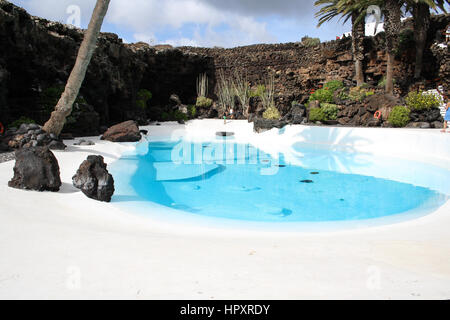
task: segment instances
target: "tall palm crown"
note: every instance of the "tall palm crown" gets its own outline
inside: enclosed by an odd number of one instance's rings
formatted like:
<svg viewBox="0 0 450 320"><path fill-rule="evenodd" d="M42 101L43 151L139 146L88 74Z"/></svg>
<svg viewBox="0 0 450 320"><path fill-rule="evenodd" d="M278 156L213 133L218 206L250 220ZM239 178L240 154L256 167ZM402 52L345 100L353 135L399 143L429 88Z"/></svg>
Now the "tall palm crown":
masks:
<svg viewBox="0 0 450 320"><path fill-rule="evenodd" d="M365 25L364 21L367 9L375 1L363 0L319 0L315 2L315 6L322 6L315 16L319 19L318 27L336 17L341 17L345 24L350 18L352 22L352 49L355 66L355 79L357 83L357 86L361 86L364 82L363 64L364 56L364 47L363 43L365 35Z"/></svg>

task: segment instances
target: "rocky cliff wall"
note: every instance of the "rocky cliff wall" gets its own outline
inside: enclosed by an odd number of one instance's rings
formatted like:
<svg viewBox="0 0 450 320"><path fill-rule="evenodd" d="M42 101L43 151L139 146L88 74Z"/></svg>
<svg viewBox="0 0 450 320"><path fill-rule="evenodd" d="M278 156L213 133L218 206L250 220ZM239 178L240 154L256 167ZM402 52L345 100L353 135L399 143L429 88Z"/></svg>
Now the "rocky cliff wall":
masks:
<svg viewBox="0 0 450 320"><path fill-rule="evenodd" d="M305 101L311 91L330 79L341 79L350 84L353 77L353 64L351 52L351 42L349 38L325 43L312 47L306 47L300 43L258 45L229 49L184 47L175 49L168 47L151 47L145 43L125 44L114 34L102 33L80 93L99 117L98 121L84 126L83 131L92 126L107 125L130 119L141 120L150 119L161 119L161 115L170 110L169 96L173 93L178 94L184 104L195 104L197 76L201 73L208 73L211 88L215 88L218 73L222 70L227 76L237 72L247 76L253 85L264 82L270 72L274 74L278 105L283 114L289 111L291 100ZM31 16L24 10L4 0L0 0L0 122L7 124L24 115L41 123L47 120L53 105L45 105L42 98L49 89L64 86L74 63L78 49L83 37L83 31L62 24ZM382 35L365 40L365 66L367 81L377 85L387 67ZM449 48L435 48L425 53L425 78L431 81L439 77L449 90L448 64ZM414 49L405 37L404 45L395 66L396 78L406 80L397 82L397 91L406 92L412 84L409 80L414 68ZM434 17L429 36L430 44L435 39L436 31L444 28L450 21L450 15ZM148 89L153 95L146 110L139 107L136 102L139 89ZM211 95L215 96L215 91L211 89ZM90 115L82 119L90 119Z"/></svg>
<svg viewBox="0 0 450 320"><path fill-rule="evenodd" d="M199 73L207 72L212 62L210 58L192 54L186 54L178 50L157 50L146 44L125 44L114 34L102 33L98 41L98 46L93 57L80 93L100 116L100 123L106 125L128 119L146 119L152 110L144 111L136 105L136 97L139 89L148 89L153 95L150 105L157 106L164 106L172 93L177 93L183 101L195 102L196 92L196 79ZM0 0L0 121L6 124L24 115L41 123L48 119L49 113L48 106L42 105L42 97L50 89L64 86L74 64L83 36L83 30L69 28L62 24L31 16L24 10L4 0Z"/></svg>

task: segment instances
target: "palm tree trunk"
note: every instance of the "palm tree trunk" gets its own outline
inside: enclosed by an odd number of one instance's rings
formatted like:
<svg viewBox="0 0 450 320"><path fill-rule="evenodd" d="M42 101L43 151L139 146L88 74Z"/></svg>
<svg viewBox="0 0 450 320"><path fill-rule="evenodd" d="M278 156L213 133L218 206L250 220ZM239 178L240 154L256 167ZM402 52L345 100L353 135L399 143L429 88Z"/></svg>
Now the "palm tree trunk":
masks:
<svg viewBox="0 0 450 320"><path fill-rule="evenodd" d="M421 78L423 67L423 56L426 44L428 30L430 25L430 8L427 4L422 2L414 3L413 9L414 25L415 32L414 32L416 47L416 56L415 71L414 78L417 79Z"/></svg>
<svg viewBox="0 0 450 320"><path fill-rule="evenodd" d="M385 90L387 94L393 95L394 90L394 86L393 81L394 80L393 73L395 58L396 51L398 46L398 36L400 32L401 28L401 9L402 5L401 1L397 0L385 0L385 23L386 45L386 49L388 57L386 77L386 86Z"/></svg>
<svg viewBox="0 0 450 320"><path fill-rule="evenodd" d="M363 21L359 22L356 21L358 17L358 13L354 12L352 15L352 46L353 56L355 67L355 78L358 87L362 86L364 83L363 61L364 59L364 45L365 29L365 25Z"/></svg>
<svg viewBox="0 0 450 320"><path fill-rule="evenodd" d="M47 132L59 136L63 128L66 121L66 117L70 115L72 111L73 104L77 97L81 86L84 80L89 63L95 50L98 37L105 16L107 12L110 0L97 0L87 31L85 33L84 38L79 49L75 65L70 75L63 93L54 110L51 115L50 119L46 122L43 129Z"/></svg>

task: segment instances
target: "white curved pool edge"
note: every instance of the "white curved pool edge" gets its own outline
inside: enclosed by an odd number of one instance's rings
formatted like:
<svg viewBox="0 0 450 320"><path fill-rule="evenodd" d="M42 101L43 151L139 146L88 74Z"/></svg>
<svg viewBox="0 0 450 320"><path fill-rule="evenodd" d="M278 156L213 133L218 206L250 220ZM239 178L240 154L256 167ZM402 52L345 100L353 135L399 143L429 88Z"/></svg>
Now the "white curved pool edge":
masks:
<svg viewBox="0 0 450 320"><path fill-rule="evenodd" d="M232 141L243 143L250 143L270 154L277 157L279 153L284 153L292 144L307 141L321 141L321 145L332 150L342 150L359 154L364 150L370 149L371 153L376 155L380 154L391 157L400 154L396 148L388 148L382 152L377 151L386 144L377 143L373 148L367 148L368 141L380 141L379 135L386 129L344 128L290 126L282 130L275 129L261 134L253 133L253 126L245 121L230 121L225 126L221 120L202 120L189 122L182 126L172 123L161 126L151 126L145 127L150 133L147 139L151 141L163 141L170 137L169 141L176 141L182 138L186 140L197 141L215 141L217 131L231 131L235 133ZM423 219L430 213L430 209L418 208L412 211L392 216L366 220L354 221L311 223L276 223L240 221L202 216L182 212L156 204L138 201L119 206L122 210L129 211L167 226L171 225L193 230L202 229L206 230L241 231L270 232L274 233L283 232L308 232L313 233L332 232L379 227L388 224L404 223L409 220ZM431 148L442 149L445 156L449 156L448 150L437 146L450 142L449 137L437 131L387 129L393 141L410 139L407 144L411 145L413 139L419 134L429 137L420 141L427 141L426 147L430 148L431 141L437 144ZM402 182L402 173L397 173L384 164L372 164L370 172L358 171L359 169L339 168L335 171L373 176ZM425 164L424 160L433 160L433 165L448 168L448 160L426 159L421 152L417 152L418 148L411 148L416 153L401 154L403 160L406 156L408 160L420 161ZM450 184L441 181L440 185L435 185L433 189L450 194ZM146 154L148 147L144 144L136 149L141 154ZM129 187L125 192L128 197L137 197L133 189ZM130 177L135 169L131 161L127 170ZM329 144L324 144L324 136L333 138ZM415 179L418 186L424 180L418 175ZM310 136L310 130L316 131L314 135ZM441 209L449 206L447 202ZM128 153L133 154L134 150Z"/></svg>

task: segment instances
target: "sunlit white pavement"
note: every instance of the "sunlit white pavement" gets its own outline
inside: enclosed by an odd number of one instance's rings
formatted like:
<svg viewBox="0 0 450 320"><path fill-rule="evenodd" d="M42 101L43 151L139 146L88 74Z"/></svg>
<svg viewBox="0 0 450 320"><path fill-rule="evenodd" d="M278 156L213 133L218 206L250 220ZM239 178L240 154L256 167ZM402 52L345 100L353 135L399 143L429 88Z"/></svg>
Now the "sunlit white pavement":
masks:
<svg viewBox="0 0 450 320"><path fill-rule="evenodd" d="M450 202L433 213L418 219L395 224L364 229L319 233L274 233L216 228L212 229L185 227L181 224L173 225L124 212L115 205L96 202L87 198L71 186L71 178L79 165L89 154L102 154L110 164L124 152L133 148L133 144L116 144L96 140L96 146L70 147L64 152L54 152L60 164L63 187L60 193L41 193L16 190L7 187L7 182L12 176L13 161L0 165L0 298L56 298L197 299L286 299L323 298L338 299L355 298L396 299L450 299ZM282 148L279 141L288 142L286 134L299 130L308 130L314 138L346 148L350 146L340 136L350 138L356 135L372 142L359 141L352 146L357 151L408 157L425 161L448 168L450 162L449 149L450 135L441 134L437 131L377 129L324 128L292 127L283 132L276 130L255 136L246 123L234 121L225 128L236 132L236 139L245 139L270 149ZM190 122L186 127L172 124L149 127L149 139L175 131L190 136L210 134L223 125L223 121ZM335 132L336 141L330 141L330 132Z"/></svg>

